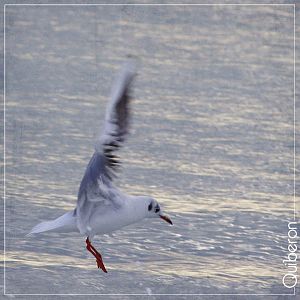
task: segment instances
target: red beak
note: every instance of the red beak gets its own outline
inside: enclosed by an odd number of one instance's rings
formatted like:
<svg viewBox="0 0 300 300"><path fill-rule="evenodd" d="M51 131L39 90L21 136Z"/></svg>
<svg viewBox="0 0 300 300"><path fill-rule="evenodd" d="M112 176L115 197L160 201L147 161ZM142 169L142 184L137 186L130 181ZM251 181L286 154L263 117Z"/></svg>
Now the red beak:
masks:
<svg viewBox="0 0 300 300"><path fill-rule="evenodd" d="M173 225L172 221L171 220L168 216L164 215L159 215L161 219L162 219L172 225Z"/></svg>

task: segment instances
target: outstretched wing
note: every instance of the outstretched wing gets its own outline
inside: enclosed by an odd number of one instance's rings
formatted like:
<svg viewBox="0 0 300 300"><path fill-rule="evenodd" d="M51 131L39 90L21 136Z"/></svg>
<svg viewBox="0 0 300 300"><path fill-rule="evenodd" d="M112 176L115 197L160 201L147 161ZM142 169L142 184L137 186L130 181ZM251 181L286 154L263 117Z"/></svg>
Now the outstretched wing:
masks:
<svg viewBox="0 0 300 300"><path fill-rule="evenodd" d="M118 77L112 90L111 97L106 113L103 131L98 141L96 142L95 151L88 165L80 185L78 196L76 211L77 221L77 225L81 233L85 233L90 231L89 224L90 217L95 207L101 205L112 205L116 206L121 205L120 200L116 197L115 190L112 185L112 180L116 174L115 172L119 164L119 160L114 152L121 146L125 136L128 132L129 124L129 106L130 98L129 91L131 83L135 75L135 70L133 62L126 63Z"/></svg>

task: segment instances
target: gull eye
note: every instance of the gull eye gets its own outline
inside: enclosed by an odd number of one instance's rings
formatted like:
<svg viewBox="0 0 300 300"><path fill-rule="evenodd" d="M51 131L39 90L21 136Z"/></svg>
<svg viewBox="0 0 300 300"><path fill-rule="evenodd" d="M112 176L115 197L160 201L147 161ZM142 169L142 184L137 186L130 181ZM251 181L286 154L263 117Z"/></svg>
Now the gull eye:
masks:
<svg viewBox="0 0 300 300"><path fill-rule="evenodd" d="M160 207L157 205L155 208L155 213L158 213L160 211Z"/></svg>
<svg viewBox="0 0 300 300"><path fill-rule="evenodd" d="M148 211L151 211L152 209L152 205L153 207L152 203L153 202L151 202L148 207Z"/></svg>

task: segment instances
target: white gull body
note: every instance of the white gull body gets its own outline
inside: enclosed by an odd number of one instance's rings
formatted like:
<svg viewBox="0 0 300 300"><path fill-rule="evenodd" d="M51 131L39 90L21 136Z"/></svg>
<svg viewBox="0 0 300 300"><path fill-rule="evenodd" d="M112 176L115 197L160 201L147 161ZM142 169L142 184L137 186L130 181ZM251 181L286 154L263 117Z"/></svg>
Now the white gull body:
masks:
<svg viewBox="0 0 300 300"><path fill-rule="evenodd" d="M128 132L129 122L129 107L130 97L129 92L132 81L136 73L134 63L131 61L125 64L116 81L111 94L111 98L106 113L103 131L96 143L95 147L95 151L88 165L80 185L77 200L77 205L75 209L66 213L54 220L42 222L34 227L28 235L31 235L47 231L64 232L79 232L87 237L87 249L96 257L98 265L102 270L106 272L105 266L99 265L102 261L101 255L93 247L90 242L95 235L109 233L146 218L159 217L171 224L169 217L163 214L157 201L151 197L145 196L130 196L123 193L113 184L113 179L116 175L116 171L119 163L118 159L115 155L116 150L121 146Z"/></svg>

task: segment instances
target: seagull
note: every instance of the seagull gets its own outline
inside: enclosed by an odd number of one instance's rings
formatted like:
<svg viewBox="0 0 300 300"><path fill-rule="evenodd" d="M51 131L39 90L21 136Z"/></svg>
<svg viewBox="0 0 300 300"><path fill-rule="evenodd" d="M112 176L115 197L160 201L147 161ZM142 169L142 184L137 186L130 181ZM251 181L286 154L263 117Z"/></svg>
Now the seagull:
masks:
<svg viewBox="0 0 300 300"><path fill-rule="evenodd" d="M138 222L146 218L160 218L172 225L172 222L168 215L164 214L159 204L154 198L147 196L136 196L128 195L120 191L113 183L117 171L120 164L120 160L115 153L122 145L129 130L129 125L130 113L129 104L131 100L130 93L131 84L136 74L135 61L127 61L120 72L114 84L106 111L104 124L102 132L96 142L94 152L88 164L80 185L77 197L77 204L75 209L66 213L54 220L45 221L33 227L28 235L33 235L47 231L58 232L78 232L86 237L86 248L96 259L97 267L102 269L104 273L108 273L102 259L101 255L92 244L93 238L97 235L106 234L122 228L125 226Z"/></svg>

